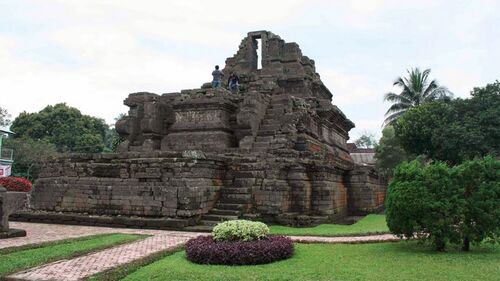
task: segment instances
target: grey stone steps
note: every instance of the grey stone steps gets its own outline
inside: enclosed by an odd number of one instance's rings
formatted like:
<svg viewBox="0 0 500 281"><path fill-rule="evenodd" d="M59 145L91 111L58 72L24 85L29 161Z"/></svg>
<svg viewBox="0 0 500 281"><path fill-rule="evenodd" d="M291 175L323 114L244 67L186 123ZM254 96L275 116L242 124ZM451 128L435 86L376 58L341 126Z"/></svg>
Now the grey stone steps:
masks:
<svg viewBox="0 0 500 281"><path fill-rule="evenodd" d="M230 203L222 203L220 202L216 204L216 208L218 209L231 210L243 210L246 206L246 204Z"/></svg>
<svg viewBox="0 0 500 281"><path fill-rule="evenodd" d="M241 215L242 211L238 210L234 210L220 209L215 208L211 210L210 210L209 214L220 215L228 215L237 216Z"/></svg>
<svg viewBox="0 0 500 281"><path fill-rule="evenodd" d="M270 145L270 143L266 142L256 142L255 144L254 142L253 148L268 148Z"/></svg>
<svg viewBox="0 0 500 281"><path fill-rule="evenodd" d="M259 136L273 136L277 134L278 132L278 130L259 130L257 134Z"/></svg>
<svg viewBox="0 0 500 281"><path fill-rule="evenodd" d="M256 139L256 143L261 142L269 142L273 140L274 138L274 136L257 136Z"/></svg>
<svg viewBox="0 0 500 281"><path fill-rule="evenodd" d="M267 152L268 148L262 147L257 147L253 149L253 152L259 153L260 151L260 153L265 152Z"/></svg>
<svg viewBox="0 0 500 281"><path fill-rule="evenodd" d="M221 194L250 194L251 192L251 188L247 187L234 187L230 188L224 188L221 190Z"/></svg>
<svg viewBox="0 0 500 281"><path fill-rule="evenodd" d="M270 116L268 115L280 116L284 114L285 113L285 109L278 109L272 108L274 109L268 109L266 112L266 119L276 119L274 118L269 118Z"/></svg>
<svg viewBox="0 0 500 281"><path fill-rule="evenodd" d="M224 203L248 203L250 202L252 198L251 194L221 194L220 201Z"/></svg>
<svg viewBox="0 0 500 281"><path fill-rule="evenodd" d="M217 225L217 224L221 222L219 221L207 220L203 217L201 221L200 219L200 225L209 226L213 227Z"/></svg>
<svg viewBox="0 0 500 281"><path fill-rule="evenodd" d="M214 225L200 225L202 224L198 225L186 227L183 229L184 231L197 232L211 232L213 228Z"/></svg>
<svg viewBox="0 0 500 281"><path fill-rule="evenodd" d="M279 130L281 128L281 124L277 124L273 125L261 125L259 129L264 131L269 130Z"/></svg>
<svg viewBox="0 0 500 281"><path fill-rule="evenodd" d="M279 120L273 119L265 119L262 121L262 125L281 125L281 122Z"/></svg>
<svg viewBox="0 0 500 281"><path fill-rule="evenodd" d="M206 221L221 222L229 220L234 220L238 219L238 216L232 215L224 215L210 214L210 213L202 216L202 221Z"/></svg>

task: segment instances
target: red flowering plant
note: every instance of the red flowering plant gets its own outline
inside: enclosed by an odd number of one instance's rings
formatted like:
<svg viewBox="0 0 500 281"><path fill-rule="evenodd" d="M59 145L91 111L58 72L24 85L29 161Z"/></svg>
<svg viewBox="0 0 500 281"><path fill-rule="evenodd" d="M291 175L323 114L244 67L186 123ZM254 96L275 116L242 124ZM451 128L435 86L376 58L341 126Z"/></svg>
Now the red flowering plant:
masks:
<svg viewBox="0 0 500 281"><path fill-rule="evenodd" d="M10 176L12 177L4 177L0 178L0 186L6 187L5 188L9 191L28 192L32 190L32 183L27 179L20 177L16 177Z"/></svg>

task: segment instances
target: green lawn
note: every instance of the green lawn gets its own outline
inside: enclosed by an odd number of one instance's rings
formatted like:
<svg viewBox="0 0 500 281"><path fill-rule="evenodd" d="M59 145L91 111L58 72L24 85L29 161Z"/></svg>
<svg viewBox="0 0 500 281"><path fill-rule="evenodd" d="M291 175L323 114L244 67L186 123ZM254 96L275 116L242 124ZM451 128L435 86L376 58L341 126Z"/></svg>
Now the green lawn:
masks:
<svg viewBox="0 0 500 281"><path fill-rule="evenodd" d="M117 234L105 234L103 235L97 235L86 237L53 242L32 246L29 248L25 246L18 248L4 249L0 250L0 277L8 274L14 272L33 267L53 261L65 258L72 257L83 254L121 244L137 240L146 237L145 235Z"/></svg>
<svg viewBox="0 0 500 281"><path fill-rule="evenodd" d="M370 214L354 224L350 225L326 224L319 225L315 227L309 227L303 228L280 226L271 226L270 229L272 234L301 235L328 236L360 235L383 233L390 233L386 223L385 216L383 215Z"/></svg>
<svg viewBox="0 0 500 281"><path fill-rule="evenodd" d="M400 242L394 243L359 244L296 244L296 254L290 259L271 264L254 266L214 266L194 264L186 260L184 251L180 251L139 269L122 280L135 280L139 281L150 280L298 280L434 280L483 280L497 280L500 275L500 246L485 245L468 253L455 251L444 253L434 252L415 242Z"/></svg>

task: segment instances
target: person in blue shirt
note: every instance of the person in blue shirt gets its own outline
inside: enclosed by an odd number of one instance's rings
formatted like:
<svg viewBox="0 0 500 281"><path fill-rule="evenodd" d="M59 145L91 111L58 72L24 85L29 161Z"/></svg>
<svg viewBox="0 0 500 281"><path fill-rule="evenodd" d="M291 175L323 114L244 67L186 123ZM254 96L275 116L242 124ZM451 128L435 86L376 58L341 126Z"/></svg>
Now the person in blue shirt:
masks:
<svg viewBox="0 0 500 281"><path fill-rule="evenodd" d="M212 88L216 88L221 87L221 80L224 75L222 71L220 70L218 64L217 66L216 64L215 69L212 73L213 78L212 83Z"/></svg>

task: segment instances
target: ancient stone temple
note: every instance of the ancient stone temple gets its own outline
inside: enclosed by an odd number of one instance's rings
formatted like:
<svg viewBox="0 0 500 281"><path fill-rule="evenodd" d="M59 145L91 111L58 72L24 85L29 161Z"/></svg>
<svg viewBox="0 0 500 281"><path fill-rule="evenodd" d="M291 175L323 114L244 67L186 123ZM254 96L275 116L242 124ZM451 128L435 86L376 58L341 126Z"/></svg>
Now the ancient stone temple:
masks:
<svg viewBox="0 0 500 281"><path fill-rule="evenodd" d="M355 126L332 102L332 94L322 82L312 59L304 56L296 43L288 43L269 31L248 32L235 55L227 59L223 71L227 76L234 71L240 78L240 93L232 93L223 87L214 89L208 83L199 88L161 95L143 92L130 94L124 102L130 109L128 115L117 122L116 129L125 141L120 145L118 153L92 154L73 154L48 161L37 182L31 200L35 212L23 214L22 218L54 221L61 220L100 224L105 223L144 227L185 227L195 225L212 225L221 220L247 218L282 224L305 225L340 220L347 215L374 212L383 206L385 184L373 173L368 173L354 163L347 149L348 132Z"/></svg>

